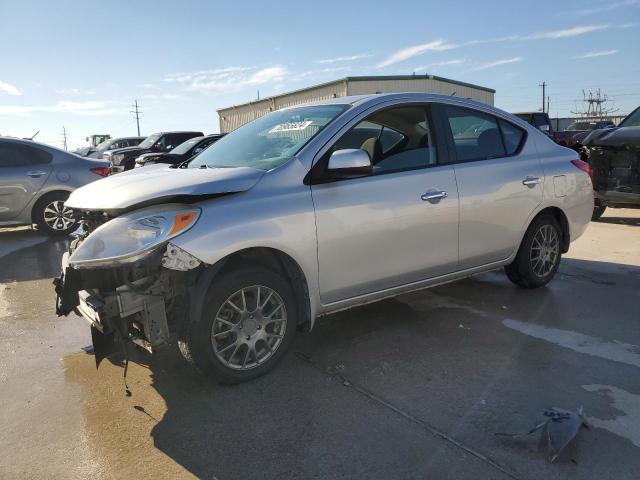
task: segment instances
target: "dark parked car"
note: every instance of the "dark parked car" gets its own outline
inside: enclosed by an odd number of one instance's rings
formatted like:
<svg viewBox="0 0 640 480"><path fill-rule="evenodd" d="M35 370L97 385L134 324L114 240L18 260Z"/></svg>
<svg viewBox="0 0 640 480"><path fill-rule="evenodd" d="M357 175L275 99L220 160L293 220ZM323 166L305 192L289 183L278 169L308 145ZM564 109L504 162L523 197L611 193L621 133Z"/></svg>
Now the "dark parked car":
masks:
<svg viewBox="0 0 640 480"><path fill-rule="evenodd" d="M109 160L111 164L113 173L117 173L134 168L136 158L143 154L153 152L168 152L185 141L194 137L199 137L203 136L203 132L191 131L182 131L180 132L161 132L153 134L149 136L137 146L118 149L105 152L104 158Z"/></svg>
<svg viewBox="0 0 640 480"><path fill-rule="evenodd" d="M614 126L613 122L606 120L576 121L569 125L565 131L555 131L553 128L547 113L537 112L523 112L513 114L542 131L554 140L557 144L571 148L578 152L582 146L582 141L592 130L597 129L609 128Z"/></svg>
<svg viewBox="0 0 640 480"><path fill-rule="evenodd" d="M588 162L592 171L592 179L595 192L595 205L592 219L597 220L604 212L607 207L618 208L640 208L640 106L623 120L618 127L593 130L584 140L581 152L583 160Z"/></svg>
<svg viewBox="0 0 640 480"><path fill-rule="evenodd" d="M176 165L181 163L197 155L209 146L221 138L225 134L214 134L201 137L194 137L184 142L169 152L153 152L140 155L135 161L135 167L140 167L158 163Z"/></svg>

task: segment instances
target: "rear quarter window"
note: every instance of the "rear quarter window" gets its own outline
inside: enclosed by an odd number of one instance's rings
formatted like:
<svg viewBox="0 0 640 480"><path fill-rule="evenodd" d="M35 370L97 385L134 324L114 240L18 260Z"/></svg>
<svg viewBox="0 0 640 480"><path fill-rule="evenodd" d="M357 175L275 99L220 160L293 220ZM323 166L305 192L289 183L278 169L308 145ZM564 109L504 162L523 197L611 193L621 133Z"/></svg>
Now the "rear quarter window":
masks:
<svg viewBox="0 0 640 480"><path fill-rule="evenodd" d="M499 122L503 137L506 154L511 155L515 154L519 149L524 141L525 133L522 129L504 120L500 119Z"/></svg>

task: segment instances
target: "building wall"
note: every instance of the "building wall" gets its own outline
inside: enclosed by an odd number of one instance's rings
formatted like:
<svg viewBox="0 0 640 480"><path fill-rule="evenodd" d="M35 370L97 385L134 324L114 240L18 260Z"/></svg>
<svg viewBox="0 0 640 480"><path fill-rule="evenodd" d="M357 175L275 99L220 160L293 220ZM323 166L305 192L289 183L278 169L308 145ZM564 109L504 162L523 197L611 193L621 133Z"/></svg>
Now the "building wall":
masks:
<svg viewBox="0 0 640 480"><path fill-rule="evenodd" d="M494 106L494 93L466 86L434 79L424 78L418 78L416 79L382 80L359 80L349 82L347 95L356 95L376 93L409 92L426 92L446 95L450 95L455 92L456 97L469 98Z"/></svg>
<svg viewBox="0 0 640 480"><path fill-rule="evenodd" d="M490 91L431 78L417 78L395 79L386 79L342 80L256 101L245 104L218 110L221 133L227 133L251 121L272 111L296 105L351 95L357 95L377 93L408 92L425 92L449 95L455 92L456 96L464 98L470 98L490 105L494 105L494 93Z"/></svg>
<svg viewBox="0 0 640 480"><path fill-rule="evenodd" d="M272 97L242 105L219 110L220 130L223 134L236 129L242 125L270 112L301 104L347 96L347 90L346 82L336 82L331 84Z"/></svg>

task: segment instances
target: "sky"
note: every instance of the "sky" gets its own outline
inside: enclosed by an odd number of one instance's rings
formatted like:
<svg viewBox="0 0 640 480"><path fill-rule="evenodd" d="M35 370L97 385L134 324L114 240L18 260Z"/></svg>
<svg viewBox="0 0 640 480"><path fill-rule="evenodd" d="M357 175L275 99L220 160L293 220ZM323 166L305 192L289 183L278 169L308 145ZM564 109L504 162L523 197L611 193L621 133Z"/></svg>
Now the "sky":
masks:
<svg viewBox="0 0 640 480"><path fill-rule="evenodd" d="M123 137L137 134L135 120L129 110L136 98L142 111L140 126L142 135L169 130L199 130L210 134L219 131L217 109L344 77L364 75L432 74L496 89L495 105L507 111L533 111L541 108L542 92L539 83L547 82L551 116L572 116L571 111L582 109L582 91L601 89L610 99L607 105L624 115L640 104L640 0L524 1L412 1L376 2L324 0L320 2L282 1L130 1L0 0L0 134L27 138L40 131L35 140L61 147L63 126L68 133L68 148L83 147L87 135L101 132Z"/></svg>

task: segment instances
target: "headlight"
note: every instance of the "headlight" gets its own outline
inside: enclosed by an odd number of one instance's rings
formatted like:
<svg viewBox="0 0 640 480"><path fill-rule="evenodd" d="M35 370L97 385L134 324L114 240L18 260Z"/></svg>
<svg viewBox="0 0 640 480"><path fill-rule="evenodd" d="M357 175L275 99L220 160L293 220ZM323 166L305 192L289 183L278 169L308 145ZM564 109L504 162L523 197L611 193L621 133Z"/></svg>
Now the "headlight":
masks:
<svg viewBox="0 0 640 480"><path fill-rule="evenodd" d="M148 208L120 216L99 227L86 238L73 253L69 259L71 265L78 268L100 266L133 262L143 257L158 246L165 243L170 239L185 232L197 222L201 210L197 208L187 208L183 205L163 205L165 206Z"/></svg>
<svg viewBox="0 0 640 480"><path fill-rule="evenodd" d="M123 160L125 155L123 154L115 154L111 156L111 161L118 164Z"/></svg>

